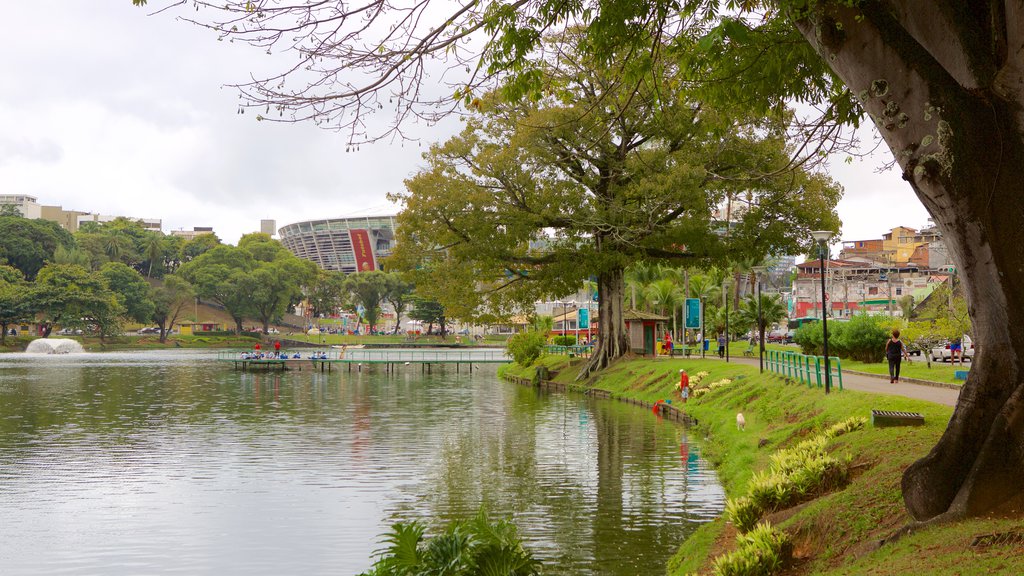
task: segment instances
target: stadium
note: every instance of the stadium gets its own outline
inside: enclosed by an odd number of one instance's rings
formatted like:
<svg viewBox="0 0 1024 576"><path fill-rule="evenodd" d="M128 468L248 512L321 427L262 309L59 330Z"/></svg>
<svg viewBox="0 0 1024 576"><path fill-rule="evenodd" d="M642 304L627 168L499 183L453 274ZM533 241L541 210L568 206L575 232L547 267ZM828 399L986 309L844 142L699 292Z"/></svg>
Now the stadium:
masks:
<svg viewBox="0 0 1024 576"><path fill-rule="evenodd" d="M367 216L365 217L337 218L297 222L280 228L278 232L280 242L296 256L315 262L323 269L350 273L377 270L381 269L380 260L388 256L394 245L395 216Z"/></svg>

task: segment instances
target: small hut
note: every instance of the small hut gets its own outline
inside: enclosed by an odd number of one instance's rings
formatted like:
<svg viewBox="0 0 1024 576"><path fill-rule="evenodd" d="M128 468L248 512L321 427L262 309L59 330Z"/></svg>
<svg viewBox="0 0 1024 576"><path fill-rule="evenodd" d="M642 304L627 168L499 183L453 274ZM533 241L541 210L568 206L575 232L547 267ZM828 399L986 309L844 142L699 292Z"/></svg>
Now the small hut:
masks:
<svg viewBox="0 0 1024 576"><path fill-rule="evenodd" d="M630 348L635 354L650 355L655 355L656 351L657 334L662 332L669 318L665 316L647 312L630 309L622 313L630 343Z"/></svg>

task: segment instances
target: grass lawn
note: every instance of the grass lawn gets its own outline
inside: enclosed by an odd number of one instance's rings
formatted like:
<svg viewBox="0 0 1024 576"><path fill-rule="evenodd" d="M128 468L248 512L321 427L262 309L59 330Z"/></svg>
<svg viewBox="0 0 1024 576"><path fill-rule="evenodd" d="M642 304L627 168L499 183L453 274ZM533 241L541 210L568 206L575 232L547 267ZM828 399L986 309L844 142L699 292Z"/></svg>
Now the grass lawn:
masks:
<svg viewBox="0 0 1024 576"><path fill-rule="evenodd" d="M1024 574L1024 557L1019 543L971 546L975 536L1020 531L1020 518L987 518L953 522L919 530L879 548L878 542L898 532L911 521L905 510L901 493L902 472L913 462L927 454L944 431L953 408L900 397L846 391L826 397L820 391L789 383L774 374L758 374L757 367L716 361L696 361L677 358L657 360L629 359L620 361L591 380L573 387L592 387L610 391L614 396L648 400L673 399L676 406L680 400L674 389L680 367L693 374L707 370L706 383L729 378L732 382L689 402L683 409L698 421L695 432L703 438L703 455L714 464L729 498L744 494L753 472L764 469L772 454L851 416L869 417L871 408L918 412L925 416L925 426L877 428L871 426L840 436L828 445L833 454L851 459L851 479L847 485L766 517L768 521L788 534L794 545L794 565L778 574L874 574L885 576L908 574ZM683 544L668 566L668 575L711 574L713 558L735 547L735 528L723 519L704 525ZM539 361L555 374L552 379L571 384L582 360L545 356ZM534 369L512 365L500 368L500 373L530 378ZM743 411L747 425L744 431L736 429L735 413ZM934 366L930 372L953 371L949 366Z"/></svg>

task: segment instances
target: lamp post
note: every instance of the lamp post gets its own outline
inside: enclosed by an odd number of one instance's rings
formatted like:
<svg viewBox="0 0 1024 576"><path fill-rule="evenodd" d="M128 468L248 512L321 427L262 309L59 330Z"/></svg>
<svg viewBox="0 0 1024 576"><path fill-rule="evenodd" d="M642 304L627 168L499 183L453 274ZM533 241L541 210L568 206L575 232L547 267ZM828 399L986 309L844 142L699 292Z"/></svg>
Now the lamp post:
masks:
<svg viewBox="0 0 1024 576"><path fill-rule="evenodd" d="M730 339L729 326L729 307L728 278L723 280L723 293L725 297L725 352L724 356L727 363L730 359L729 350Z"/></svg>
<svg viewBox="0 0 1024 576"><path fill-rule="evenodd" d="M763 359L764 353L764 336L762 312L761 301L761 282L762 274L767 271L767 266L753 266L752 269L756 276L757 290L757 326L759 345L759 369L762 374L764 365Z"/></svg>
<svg viewBox="0 0 1024 576"><path fill-rule="evenodd" d="M828 348L828 335L826 305L825 264L824 259L828 241L831 237L833 233L827 230L817 230L810 233L819 246L819 255L822 304L823 347L825 374L825 394L830 394L831 382L830 366Z"/></svg>

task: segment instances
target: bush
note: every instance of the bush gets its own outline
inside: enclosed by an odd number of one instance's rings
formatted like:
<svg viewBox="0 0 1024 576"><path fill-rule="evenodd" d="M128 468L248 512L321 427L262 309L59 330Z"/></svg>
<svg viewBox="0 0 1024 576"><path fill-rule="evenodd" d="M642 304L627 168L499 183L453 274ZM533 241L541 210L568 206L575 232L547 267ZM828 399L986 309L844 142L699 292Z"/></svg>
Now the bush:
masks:
<svg viewBox="0 0 1024 576"><path fill-rule="evenodd" d="M482 574L499 574L511 576L534 576L539 574L540 565L529 550L523 547L515 526L507 521L492 521L482 511L471 521L456 522L434 537L426 540L424 526L415 521L407 524L399 523L392 526L392 531L384 535L385 548L381 551L372 569L361 576L404 576L414 574L445 574L451 576L468 576Z"/></svg>
<svg viewBox="0 0 1024 576"><path fill-rule="evenodd" d="M545 346L545 337L541 332L533 331L527 331L518 333L509 338L506 347L506 351L514 360L518 364L525 367L531 366L542 354Z"/></svg>
<svg viewBox="0 0 1024 576"><path fill-rule="evenodd" d="M880 362L884 355L884 344L893 320L887 317L858 314L845 321L829 323L829 354L845 358L866 362ZM794 341L801 347L803 354L821 355L823 350L823 325L820 321L800 326L794 336Z"/></svg>
<svg viewBox="0 0 1024 576"><path fill-rule="evenodd" d="M561 335L553 337L553 344L561 346L573 346L577 344L577 340L575 335Z"/></svg>
<svg viewBox="0 0 1024 576"><path fill-rule="evenodd" d="M767 523L762 523L746 534L737 536L737 550L718 558L714 562L714 575L719 576L768 576L781 570L788 562L792 555L792 545L787 534L777 530Z"/></svg>

